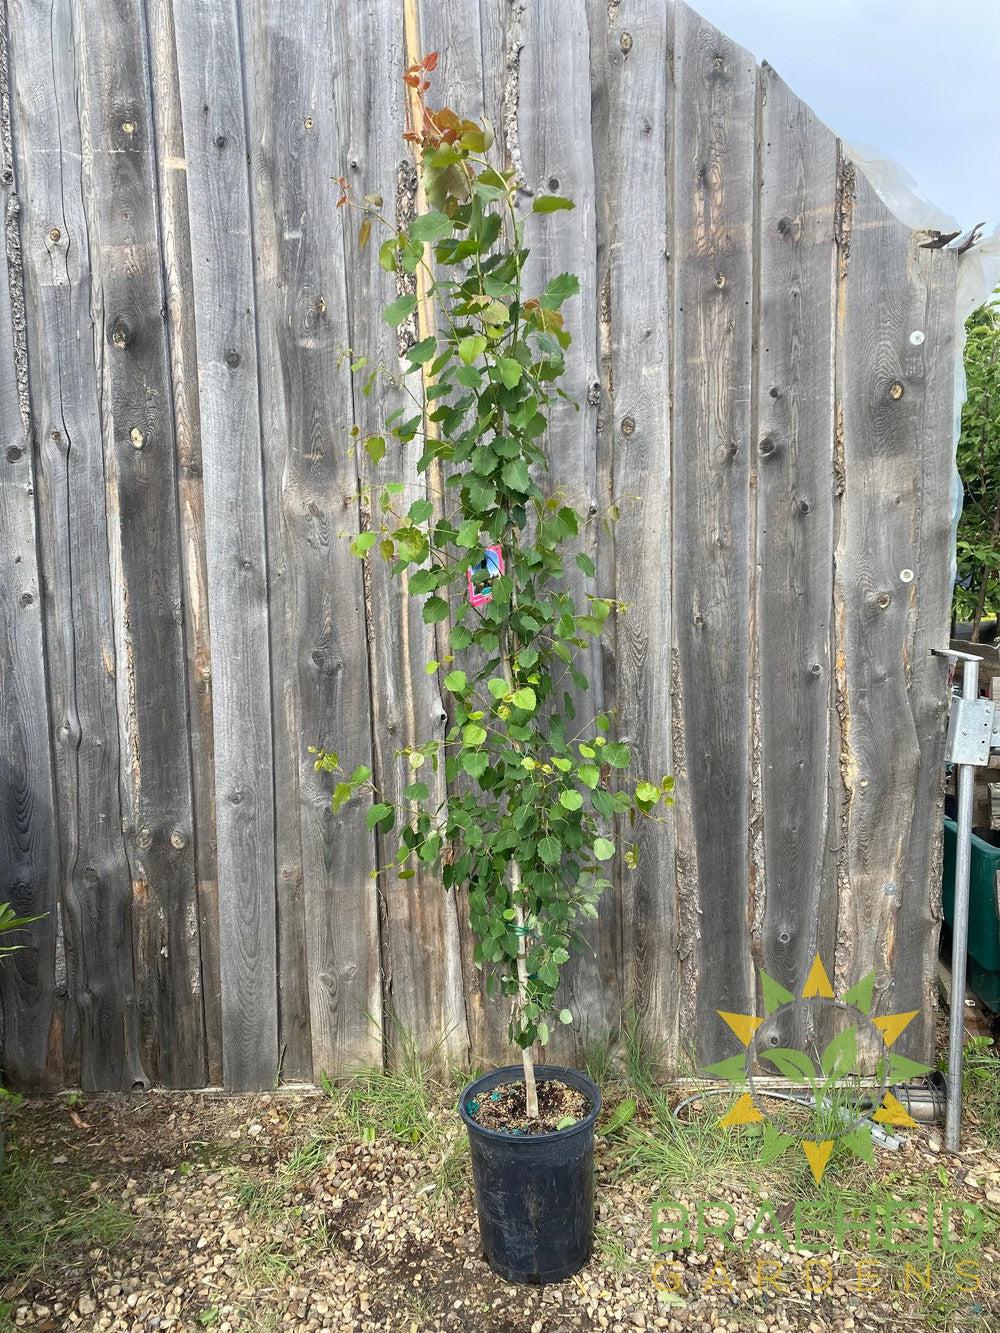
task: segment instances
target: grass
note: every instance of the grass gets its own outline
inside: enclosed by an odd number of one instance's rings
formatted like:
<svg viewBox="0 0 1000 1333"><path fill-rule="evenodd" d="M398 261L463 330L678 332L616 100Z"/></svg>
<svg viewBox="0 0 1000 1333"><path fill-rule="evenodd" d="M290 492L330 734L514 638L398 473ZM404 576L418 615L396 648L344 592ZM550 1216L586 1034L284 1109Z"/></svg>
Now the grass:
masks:
<svg viewBox="0 0 1000 1333"><path fill-rule="evenodd" d="M963 1087L964 1091L964 1110L970 1118L975 1120L978 1129L985 1141L992 1146L1000 1146L1000 1056L991 1037L978 1037L970 1040L965 1046Z"/></svg>
<svg viewBox="0 0 1000 1333"><path fill-rule="evenodd" d="M91 1190L92 1178L81 1172L49 1165L15 1147L9 1147L0 1176L0 1214L4 1218L0 1233L0 1286L17 1278L52 1277L92 1249L112 1249L134 1230L134 1219L116 1203ZM0 1303L0 1329L9 1321L9 1314Z"/></svg>

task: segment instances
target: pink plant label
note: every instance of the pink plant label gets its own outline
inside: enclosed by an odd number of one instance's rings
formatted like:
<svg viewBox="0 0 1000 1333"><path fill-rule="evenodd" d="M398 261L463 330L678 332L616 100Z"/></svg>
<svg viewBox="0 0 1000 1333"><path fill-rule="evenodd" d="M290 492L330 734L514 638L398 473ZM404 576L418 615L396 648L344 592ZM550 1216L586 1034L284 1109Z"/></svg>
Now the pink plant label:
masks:
<svg viewBox="0 0 1000 1333"><path fill-rule="evenodd" d="M501 547L497 545L485 549L481 559L476 565L467 567L468 598L473 607L483 606L492 600L491 580L506 572Z"/></svg>

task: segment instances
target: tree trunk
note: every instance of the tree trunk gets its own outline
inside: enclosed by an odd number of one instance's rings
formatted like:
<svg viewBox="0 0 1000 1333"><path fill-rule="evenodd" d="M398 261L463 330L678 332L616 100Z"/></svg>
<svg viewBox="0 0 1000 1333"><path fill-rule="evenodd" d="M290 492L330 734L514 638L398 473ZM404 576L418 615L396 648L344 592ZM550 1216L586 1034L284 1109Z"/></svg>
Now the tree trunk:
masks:
<svg viewBox="0 0 1000 1333"><path fill-rule="evenodd" d="M511 886L516 927L518 932L517 974L518 978L518 1004L523 1008L527 1000L528 988L528 977L526 961L525 918L519 895L521 886L520 870L517 860L511 860ZM531 1118L538 1118L538 1108L537 1091L531 1047L524 1047L522 1051L522 1062L524 1071L527 1115Z"/></svg>

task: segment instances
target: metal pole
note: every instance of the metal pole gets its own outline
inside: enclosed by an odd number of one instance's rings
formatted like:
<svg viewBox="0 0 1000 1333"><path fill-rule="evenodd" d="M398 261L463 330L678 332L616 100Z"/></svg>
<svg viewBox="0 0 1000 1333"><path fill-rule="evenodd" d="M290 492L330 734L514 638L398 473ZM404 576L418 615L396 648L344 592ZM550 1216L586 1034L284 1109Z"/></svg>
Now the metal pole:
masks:
<svg viewBox="0 0 1000 1333"><path fill-rule="evenodd" d="M965 1001L973 793L975 764L959 764L958 768L957 789L957 825L952 928L951 1003L949 1022L948 1080L945 1141L948 1151L958 1151L961 1124L963 1052L965 1019ZM962 696L966 701L978 699L979 675L979 658L964 656Z"/></svg>

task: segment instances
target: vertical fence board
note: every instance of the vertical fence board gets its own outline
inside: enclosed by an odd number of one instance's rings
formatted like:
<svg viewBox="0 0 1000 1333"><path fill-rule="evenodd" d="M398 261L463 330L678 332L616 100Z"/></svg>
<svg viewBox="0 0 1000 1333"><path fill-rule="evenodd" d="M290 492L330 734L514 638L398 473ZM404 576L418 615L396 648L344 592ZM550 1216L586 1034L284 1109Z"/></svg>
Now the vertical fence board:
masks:
<svg viewBox="0 0 1000 1333"><path fill-rule="evenodd" d="M715 1059L730 1052L731 1037L714 1011L754 1011L748 939L750 904L748 842L749 649L750 415L752 326L752 221L754 213L754 135L755 65L750 57L682 4L677 4L675 56L677 118L674 181L675 218L673 504L674 633L678 666L675 706L680 709L683 750L678 796L692 837L684 853L694 864L698 896L696 1021L700 1055ZM677 891L692 891L685 880Z"/></svg>
<svg viewBox="0 0 1000 1333"><path fill-rule="evenodd" d="M60 678L61 716L55 719L60 781L60 804L67 849L65 900L69 975L79 1028L81 1079L85 1088L125 1088L148 1082L141 1063L131 935L131 876L122 836L115 684L116 670L105 503L105 475L92 335L91 278L81 173L81 144L75 99L73 26L69 4L20 0L10 8L18 157L24 180L23 240L30 315L28 345L32 397L39 436L46 540L52 544L54 642L50 643L50 669Z"/></svg>
<svg viewBox="0 0 1000 1333"><path fill-rule="evenodd" d="M386 1049L389 1061L396 1059L398 1039L405 1031L426 1051L462 1059L468 1044L461 976L461 953L453 900L444 897L438 877L421 864L414 879L400 881L384 868L379 884ZM401 749L445 736L446 713L437 677L425 674L424 663L436 657L436 635L421 619L421 598L407 599L386 563L375 557L366 573L375 773L386 800L405 806L401 791L415 778ZM416 55L406 50L406 12L379 7L377 17L350 19L343 56L350 73L338 86L344 173L358 194L376 192L386 198L387 217L404 227L417 206L415 171L401 134L404 124L403 69ZM345 218L351 341L354 351L393 374L399 374L401 347L418 336L415 319L394 332L381 321L381 309L398 294L396 280L378 267L376 240L363 251L358 244L357 219ZM397 503L404 513L411 503L428 495L429 476L416 473L417 444L401 448L390 440L388 456L376 470L360 457L362 481L372 490L366 501L369 524L382 522L377 498L385 481L404 485ZM388 407L410 404L395 391L366 397L360 390L368 369L355 378L354 408L362 439L379 431ZM443 764L436 774L427 763L418 775L444 800ZM380 868L398 845L398 827L380 840ZM367 84L354 76L363 60Z"/></svg>
<svg viewBox="0 0 1000 1333"><path fill-rule="evenodd" d="M574 200L575 210L529 219L526 231L530 255L524 271L527 295L535 294L549 278L565 271L579 276L581 290L563 312L574 341L566 354L563 386L576 404L558 403L551 406L546 443L550 451L551 473L539 479L544 492L563 495L583 516L586 524L578 545L596 561L600 526L608 500L598 494L597 438L600 385L598 357L597 209L594 148L592 137L591 32L588 6L564 6L556 0L541 0L523 13L523 46L519 59L517 139L525 187L530 195L561 194ZM618 914L611 890L602 898L599 921L582 929L586 948L563 970L565 1003L574 1015L574 1031L557 1034L556 1054L584 1036L604 1033L617 1021L620 1010L620 984L618 974ZM593 643L577 660L590 689L579 691L566 678L577 715L566 730L590 733L604 702L600 647ZM598 587L577 570L570 555L563 585L582 611ZM611 581L611 571L599 570L602 593Z"/></svg>
<svg viewBox="0 0 1000 1333"><path fill-rule="evenodd" d="M121 767L127 846L132 871L136 980L143 1016L143 1056L148 1076L167 1086L200 1087L206 1078L181 593L173 420L155 189L156 181L144 9L136 0L116 0L115 5L88 5L77 12L89 222L94 272L95 359L100 372L100 406L105 443L117 642L120 733L126 748Z"/></svg>
<svg viewBox="0 0 1000 1333"><path fill-rule="evenodd" d="M280 573L283 655L273 662L287 712L275 717L292 755L298 803L291 808L300 845L305 949L298 980L309 988L312 1070L334 1072L380 1059L382 1045L370 1018L380 1012L377 901L369 871L375 866L374 836L365 828L365 803L353 800L335 816L330 809L328 780L316 775L307 745L337 749L346 767L371 763L371 718L362 569L346 540L358 532L357 469L351 450L352 400L344 250L336 204L343 157L335 114L333 81L344 76L343 38L328 7L313 0L295 0L277 12L264 3L247 8L255 77L251 100L254 154L259 153L259 275L270 502L277 508L271 563ZM288 890L285 866L277 879L282 898ZM295 50L294 81L290 87L288 51Z"/></svg>
<svg viewBox="0 0 1000 1333"><path fill-rule="evenodd" d="M609 331L610 418L607 424L613 459L609 493L622 513L614 532L616 596L629 607L616 624L613 694L618 703L620 735L630 744L635 772L656 781L672 772L669 646L671 641L671 589L669 571L671 544L670 306L671 218L667 184L672 156L674 108L671 64L672 22L656 0L626 0L608 31L608 140L601 172L609 209L608 300L602 313ZM674 849L673 822L651 824L638 834L639 862L637 873L623 872L621 949L624 1006L640 1015L650 1041L676 1046L679 978L673 875Z"/></svg>
<svg viewBox="0 0 1000 1333"><path fill-rule="evenodd" d="M10 902L19 915L45 915L18 939L23 947L0 968L0 1066L15 1085L29 1089L62 1082L61 1045L55 989L55 952L59 879L59 852L49 733L35 499L35 469L31 428L18 191L14 167L6 15L0 13L0 190L4 223L0 262L0 529L5 544L0 576L0 901Z"/></svg>
<svg viewBox="0 0 1000 1333"><path fill-rule="evenodd" d="M499 19L501 31L503 16L488 1L475 0L460 10L433 0L404 0L407 65L429 52L438 51L439 62L431 77L430 106L449 106L464 118L500 125L498 94L502 72L498 47L490 46L489 19ZM462 1058L470 1046L479 1058L500 1058L509 1048L507 1029L510 1009L505 1001L487 997L484 974L474 965L476 938L468 923L465 886L450 894L446 907L449 937L457 941L457 948L450 957L453 985L465 993L456 997L455 1010L464 1009L464 1021L456 1029L448 1052L453 1060ZM441 466L432 464L428 477L437 512L446 513L457 522L456 499L440 492ZM450 618L437 626L436 658L443 661L450 653ZM433 313L428 302L422 302L421 316L432 333ZM414 203L421 210L427 207L418 176ZM451 697L442 697L450 727L454 717ZM470 780L460 774L452 790L468 789ZM480 654L466 668L470 677L484 660Z"/></svg>
<svg viewBox="0 0 1000 1333"><path fill-rule="evenodd" d="M949 412L948 331L938 326L934 349L939 367L928 382L923 349L911 341L912 332L924 333L928 314L941 317L928 303L927 260L918 255L916 238L890 213L864 177L848 165L842 174L841 239L843 273L838 314L838 411L842 416L843 496L835 564L840 704L843 725L841 767L845 790L841 825L845 867L839 902L837 981L846 985L875 968L878 1000L889 992L904 1009L918 1008L926 997L926 956L933 935L930 830L913 844L913 808L923 766L941 754L930 739L942 716L934 688L942 676L922 656L929 651L927 631L920 633L921 659L915 659L917 621L925 616L945 637L948 618L934 564L951 560L942 517L947 468L938 466L925 477L924 438L945 436ZM940 487L937 525L924 534L925 482ZM899 1049L927 1050L930 1044L921 1024L913 1024L901 1040ZM930 820L936 805L929 784L923 817ZM922 607L923 579L916 571L928 572L928 606Z"/></svg>
<svg viewBox="0 0 1000 1333"><path fill-rule="evenodd" d="M252 224L248 182L242 58L238 18L231 0L183 1L174 10L191 224L210 603L225 1084L232 1089L268 1087L277 1078L279 1058L276 976L274 797L266 552L258 388Z"/></svg>
<svg viewBox="0 0 1000 1333"><path fill-rule="evenodd" d="M190 244L187 178L171 0L147 0L161 240L169 345L178 482L183 610L199 916L199 931L208 1083L214 1087L222 1083L222 1030L211 671L203 482L193 284Z"/></svg>
<svg viewBox="0 0 1000 1333"><path fill-rule="evenodd" d="M760 803L763 817L762 846L766 894L762 909L759 960L770 974L793 991L805 979L817 949L833 967L826 906L836 901L836 870L830 845L829 771L833 738L831 627L833 521L835 225L837 140L771 70L763 69L759 343L759 372L756 385L758 476L757 511ZM782 1045L802 1046L805 1034L798 1027L783 1034Z"/></svg>

